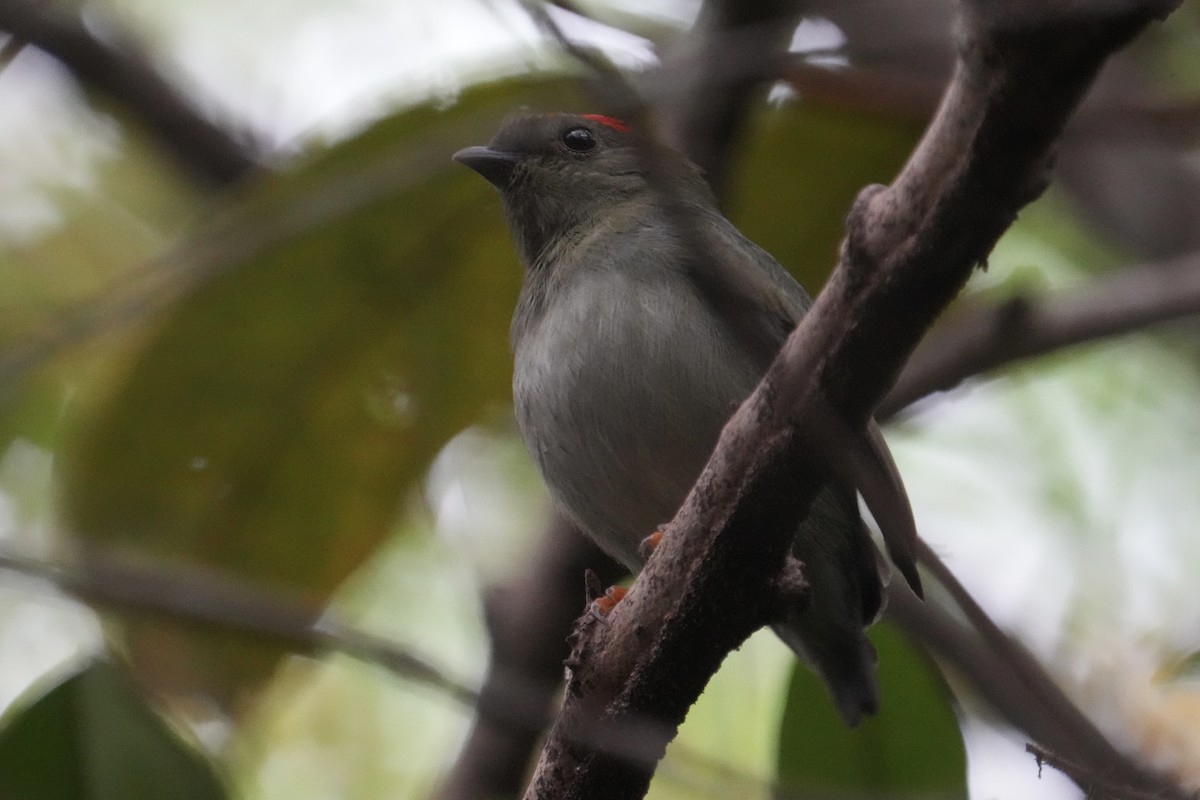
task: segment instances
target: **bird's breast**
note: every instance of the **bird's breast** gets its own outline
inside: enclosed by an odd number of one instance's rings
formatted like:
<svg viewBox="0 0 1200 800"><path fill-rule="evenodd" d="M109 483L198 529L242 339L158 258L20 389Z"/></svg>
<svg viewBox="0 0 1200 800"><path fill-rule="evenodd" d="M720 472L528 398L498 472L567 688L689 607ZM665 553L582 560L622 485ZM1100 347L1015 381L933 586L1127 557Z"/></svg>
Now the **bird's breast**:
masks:
<svg viewBox="0 0 1200 800"><path fill-rule="evenodd" d="M753 388L757 376L687 282L666 270L659 274L616 273L575 276L569 288L559 287L537 299L541 306L515 339L514 401L523 436L555 500L605 548L633 567L638 541L672 517L703 466L731 409Z"/></svg>

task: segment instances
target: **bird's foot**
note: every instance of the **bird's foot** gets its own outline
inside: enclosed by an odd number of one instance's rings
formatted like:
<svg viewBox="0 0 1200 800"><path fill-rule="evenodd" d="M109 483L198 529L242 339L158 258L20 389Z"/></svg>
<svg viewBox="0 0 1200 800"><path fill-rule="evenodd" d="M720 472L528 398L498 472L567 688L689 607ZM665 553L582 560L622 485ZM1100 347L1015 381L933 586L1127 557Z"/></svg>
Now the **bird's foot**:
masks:
<svg viewBox="0 0 1200 800"><path fill-rule="evenodd" d="M666 526L662 526L643 539L640 543L638 549L638 554L643 560L647 560L660 544L666 533L661 529Z"/></svg>
<svg viewBox="0 0 1200 800"><path fill-rule="evenodd" d="M625 596L628 592L627 588L619 586L610 586L602 595L593 600L590 606L590 613L597 619L603 621L608 615Z"/></svg>

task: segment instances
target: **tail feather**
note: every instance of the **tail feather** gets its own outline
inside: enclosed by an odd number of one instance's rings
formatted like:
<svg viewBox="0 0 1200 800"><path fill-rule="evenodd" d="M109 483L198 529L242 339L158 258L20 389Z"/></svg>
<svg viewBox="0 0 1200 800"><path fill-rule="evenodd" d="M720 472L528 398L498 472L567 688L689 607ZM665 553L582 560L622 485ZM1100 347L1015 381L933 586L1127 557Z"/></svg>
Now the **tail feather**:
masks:
<svg viewBox="0 0 1200 800"><path fill-rule="evenodd" d="M873 462L883 478L878 502L880 508L888 512L876 516L876 521L880 526L889 555L917 597L923 598L923 590L915 559L917 536L916 527L908 497L898 470L879 428L875 420L870 420L865 431L865 442L870 458L863 460L869 463ZM876 515L876 507L872 507L872 513ZM869 500L864 490L864 498Z"/></svg>
<svg viewBox="0 0 1200 800"><path fill-rule="evenodd" d="M822 632L817 640L804 629L804 624L793 624L772 627L780 639L820 676L827 686L840 715L847 726L854 727L866 716L875 714L879 705L879 691L876 678L877 655L874 647L861 631Z"/></svg>
<svg viewBox="0 0 1200 800"><path fill-rule="evenodd" d="M876 678L877 656L863 629L876 619L885 599L879 567L883 560L861 518L855 491L834 481L818 495L794 541L792 555L802 563L802 572L809 585L808 601L774 628L781 639L818 673L827 686L844 721L853 727L864 716L875 712L880 701Z"/></svg>

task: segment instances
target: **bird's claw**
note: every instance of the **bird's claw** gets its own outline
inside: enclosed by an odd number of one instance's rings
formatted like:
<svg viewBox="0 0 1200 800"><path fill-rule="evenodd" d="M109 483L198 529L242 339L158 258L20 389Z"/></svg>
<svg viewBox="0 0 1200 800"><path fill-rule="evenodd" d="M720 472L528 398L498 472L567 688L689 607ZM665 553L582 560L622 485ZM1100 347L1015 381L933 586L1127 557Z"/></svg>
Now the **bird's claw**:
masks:
<svg viewBox="0 0 1200 800"><path fill-rule="evenodd" d="M665 534L661 527L639 542L638 554L644 561L648 559L653 552L658 548Z"/></svg>
<svg viewBox="0 0 1200 800"><path fill-rule="evenodd" d="M589 610L593 617L601 621L603 621L608 615L625 596L628 592L627 588L619 586L610 586L602 596L596 598L591 604Z"/></svg>

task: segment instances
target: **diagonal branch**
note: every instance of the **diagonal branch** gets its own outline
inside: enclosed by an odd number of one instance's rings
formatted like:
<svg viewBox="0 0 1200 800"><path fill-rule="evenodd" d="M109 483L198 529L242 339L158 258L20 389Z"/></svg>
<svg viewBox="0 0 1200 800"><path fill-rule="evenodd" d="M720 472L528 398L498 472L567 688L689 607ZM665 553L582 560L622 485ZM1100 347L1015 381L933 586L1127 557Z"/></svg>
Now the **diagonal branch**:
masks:
<svg viewBox="0 0 1200 800"><path fill-rule="evenodd" d="M1097 5L1014 2L1003 6L979 0L965 4L959 68L935 119L904 170L890 187L874 187L863 192L850 215L840 263L829 283L755 391L729 422L707 467L631 592L602 625L585 619L571 661L566 701L544 750L526 797L637 798L645 794L654 765L689 707L726 654L771 617L774 587L762 577L781 574L794 526L828 476L823 464L831 443L817 423L836 409L850 422L864 426L917 343L1025 204L1045 187L1053 145L1105 58L1128 41L1152 19L1172 10L1169 2L1109 2ZM642 721L641 759L626 761L596 750L581 734L598 719L616 725ZM1144 784L1160 789L1162 781L1147 773Z"/></svg>

